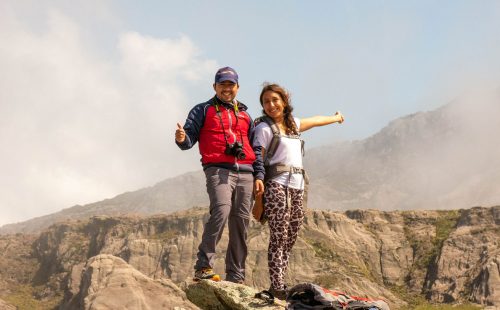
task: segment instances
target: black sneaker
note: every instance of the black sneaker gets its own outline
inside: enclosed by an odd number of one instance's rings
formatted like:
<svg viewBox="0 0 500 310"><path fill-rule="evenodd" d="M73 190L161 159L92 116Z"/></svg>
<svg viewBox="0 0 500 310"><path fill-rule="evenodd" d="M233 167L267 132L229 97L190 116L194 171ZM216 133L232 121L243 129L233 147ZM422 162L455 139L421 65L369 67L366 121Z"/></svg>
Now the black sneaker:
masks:
<svg viewBox="0 0 500 310"><path fill-rule="evenodd" d="M198 281L204 279L215 281L221 281L221 279L219 275L214 273L212 268L203 268L195 271L195 274L193 279L194 281Z"/></svg>
<svg viewBox="0 0 500 310"><path fill-rule="evenodd" d="M281 290L277 290L273 288L270 288L269 291L275 298L282 300L286 300L287 294L288 293L286 289Z"/></svg>

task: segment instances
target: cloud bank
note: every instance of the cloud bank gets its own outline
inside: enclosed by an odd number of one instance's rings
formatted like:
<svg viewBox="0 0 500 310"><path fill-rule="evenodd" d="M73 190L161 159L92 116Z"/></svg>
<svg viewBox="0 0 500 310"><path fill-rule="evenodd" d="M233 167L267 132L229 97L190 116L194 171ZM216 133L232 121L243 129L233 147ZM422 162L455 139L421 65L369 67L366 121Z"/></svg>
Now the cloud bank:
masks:
<svg viewBox="0 0 500 310"><path fill-rule="evenodd" d="M135 32L121 32L113 34L116 42L111 51L102 52L86 38L84 27L65 13L54 9L48 10L42 19L43 27L35 28L13 9L4 3L0 15L0 143L2 147L0 160L0 225L50 213L77 204L89 203L152 184L185 171L199 168L196 151L181 153L173 142L174 125L185 118L186 111L192 102L188 88L210 88L207 84L217 66L215 61L203 58L199 49L189 37L155 38Z"/></svg>

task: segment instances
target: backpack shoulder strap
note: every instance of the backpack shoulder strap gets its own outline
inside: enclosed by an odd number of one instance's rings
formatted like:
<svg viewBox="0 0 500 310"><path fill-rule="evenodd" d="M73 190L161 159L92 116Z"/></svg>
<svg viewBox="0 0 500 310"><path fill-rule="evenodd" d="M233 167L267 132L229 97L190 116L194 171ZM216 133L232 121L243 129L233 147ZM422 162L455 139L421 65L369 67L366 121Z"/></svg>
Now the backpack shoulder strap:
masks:
<svg viewBox="0 0 500 310"><path fill-rule="evenodd" d="M280 142L280 137L281 137L279 128L277 124L269 117L264 115L256 119L255 120L255 125L259 124L261 122L266 122L271 129L272 131L273 136L270 143L268 148L266 150L264 157L264 164L265 166L269 166L270 159L273 157L277 149Z"/></svg>

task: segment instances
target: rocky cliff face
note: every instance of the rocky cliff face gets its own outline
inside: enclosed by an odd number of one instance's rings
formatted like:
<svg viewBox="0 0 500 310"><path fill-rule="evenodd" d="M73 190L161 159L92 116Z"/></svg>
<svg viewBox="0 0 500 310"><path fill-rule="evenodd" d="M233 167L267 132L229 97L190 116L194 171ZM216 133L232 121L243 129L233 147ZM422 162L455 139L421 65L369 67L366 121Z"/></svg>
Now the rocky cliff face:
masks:
<svg viewBox="0 0 500 310"><path fill-rule="evenodd" d="M100 254L89 259L81 271L73 272L68 288L73 293L71 298L61 305L61 309L83 309L88 310L111 309L184 309L188 310L200 309L187 299L185 293L169 280L164 278L155 280L145 275L137 270L120 258L109 254Z"/></svg>
<svg viewBox="0 0 500 310"><path fill-rule="evenodd" d="M434 300L444 302L457 300L461 296L465 296L475 302L487 305L500 305L500 208L485 209L475 208L463 212L458 220L457 227L444 242L438 258L431 267L425 285L428 296Z"/></svg>
<svg viewBox="0 0 500 310"><path fill-rule="evenodd" d="M457 302L470 301L485 305L500 306L500 278L498 272L500 233L500 207L478 208L468 210L450 211L398 211L386 212L371 210L341 212L310 210L293 252L287 281L291 285L302 282L312 282L353 295L385 298L393 309L409 309L415 301L424 297L437 302ZM110 260L110 267L93 268L92 264L98 261L106 266L107 257L88 262L95 255L109 254L118 257L149 279L155 289L165 288L164 279L180 285L192 277L194 261L206 217L206 209L198 208L169 215L148 217L96 217L83 221L74 221L56 225L37 236L12 235L2 237L0 245L3 249L0 270L1 300L18 306L20 296L36 305L78 305L82 309L93 300L101 300L98 295L93 295L95 285L82 279L106 279L98 269L119 271L124 265L120 262ZM249 231L246 285L259 289L268 288L267 257L268 228L254 222ZM223 274L227 231L220 242L215 270ZM141 284L141 277L134 275L135 280L124 287L104 287L109 292L125 291ZM101 283L112 283L112 278Z"/></svg>

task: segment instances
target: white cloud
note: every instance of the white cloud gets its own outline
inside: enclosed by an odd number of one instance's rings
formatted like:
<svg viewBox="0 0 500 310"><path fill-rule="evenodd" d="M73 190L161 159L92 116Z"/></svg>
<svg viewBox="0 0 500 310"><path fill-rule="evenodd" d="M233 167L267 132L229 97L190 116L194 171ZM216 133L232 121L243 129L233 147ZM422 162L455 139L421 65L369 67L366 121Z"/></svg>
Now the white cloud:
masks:
<svg viewBox="0 0 500 310"><path fill-rule="evenodd" d="M2 146L0 160L0 225L50 213L75 204L87 203L113 196L127 190L134 190L186 171L199 168L197 151L181 153L172 141L176 122L183 120L192 100L186 91L188 87L210 87L209 81L216 68L216 62L202 58L198 48L187 36L171 39L161 39L142 35L136 32L116 34L118 44L112 52L114 59L103 58L98 45L89 45L81 25L60 10L48 10L43 28L35 29L13 9L4 3L0 17L0 142Z"/></svg>
<svg viewBox="0 0 500 310"><path fill-rule="evenodd" d="M199 80L201 71L196 69L207 69L207 62L200 61L195 58L198 53L197 48L188 37L184 36L177 40L160 40L150 37L143 36L138 33L133 32L121 35L119 46L123 54L123 64L126 69L131 69L129 73L139 74L140 77L154 73L159 73L164 80L171 80L179 75L186 79ZM208 62L210 68L212 63Z"/></svg>

